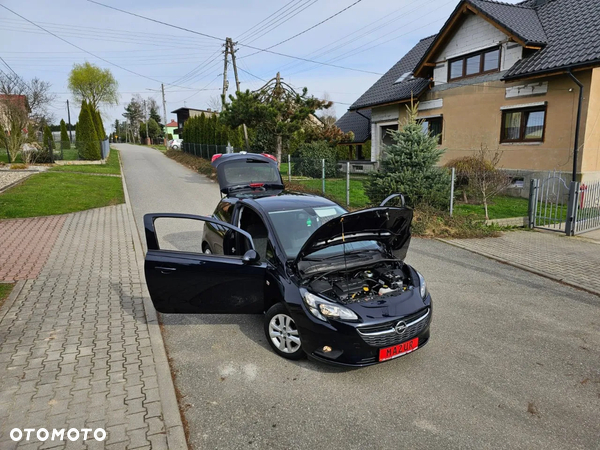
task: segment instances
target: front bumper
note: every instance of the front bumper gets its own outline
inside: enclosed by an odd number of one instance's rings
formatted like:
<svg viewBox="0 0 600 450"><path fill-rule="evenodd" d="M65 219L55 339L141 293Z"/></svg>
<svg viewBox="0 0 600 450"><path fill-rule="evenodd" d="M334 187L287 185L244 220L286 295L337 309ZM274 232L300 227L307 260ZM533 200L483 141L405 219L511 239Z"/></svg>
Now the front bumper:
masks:
<svg viewBox="0 0 600 450"><path fill-rule="evenodd" d="M405 333L388 333L366 336L357 330L362 326L372 327L372 324L360 324L344 322L324 322L314 318L307 312L300 317L294 318L300 332L303 347L308 357L329 364L353 367L363 367L388 361L379 361L379 349L386 348L418 337L418 350L429 342L430 328L432 317L432 307L430 296L426 302L427 306L418 313L423 316L427 310L427 315L423 320L418 322ZM402 320L402 318L387 319L386 323L394 324ZM327 352L323 351L324 346L330 347L331 351ZM415 321L408 321L409 324Z"/></svg>

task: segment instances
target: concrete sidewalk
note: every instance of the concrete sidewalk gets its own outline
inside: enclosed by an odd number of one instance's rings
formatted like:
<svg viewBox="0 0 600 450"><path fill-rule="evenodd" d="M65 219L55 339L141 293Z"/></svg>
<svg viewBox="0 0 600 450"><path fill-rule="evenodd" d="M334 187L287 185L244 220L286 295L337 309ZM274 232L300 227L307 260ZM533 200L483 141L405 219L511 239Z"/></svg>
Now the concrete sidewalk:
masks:
<svg viewBox="0 0 600 450"><path fill-rule="evenodd" d="M171 380L160 379L165 361L152 339L153 331L147 322L144 306L145 286L134 246L140 247L131 212L125 204L60 216L45 225L38 219L0 222L5 229L20 229L23 251L35 259L47 260L39 272L35 262L31 270L3 271L5 279L27 279L18 283L16 295L12 295L0 310L0 448L92 448L139 449L186 448L182 429ZM28 441L13 442L8 435L13 428L77 429L104 428L108 435L104 443L91 440L41 442L33 438ZM50 252L28 250L27 240ZM48 231L42 234L34 231L40 227ZM18 246L13 246L13 256L18 253Z"/></svg>
<svg viewBox="0 0 600 450"><path fill-rule="evenodd" d="M600 241L596 242L589 239L574 237L568 237L559 233L539 231L510 231L497 238L471 239L455 239L442 241L459 247L535 273L566 284L600 295Z"/></svg>

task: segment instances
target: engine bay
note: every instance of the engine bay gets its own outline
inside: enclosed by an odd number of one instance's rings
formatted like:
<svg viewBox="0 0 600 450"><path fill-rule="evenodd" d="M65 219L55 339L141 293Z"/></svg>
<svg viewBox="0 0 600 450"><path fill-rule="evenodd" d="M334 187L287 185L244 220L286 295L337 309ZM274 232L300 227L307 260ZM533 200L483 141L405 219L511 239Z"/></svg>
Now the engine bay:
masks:
<svg viewBox="0 0 600 450"><path fill-rule="evenodd" d="M403 263L396 264L384 264L368 269L357 269L349 271L338 271L322 275L315 278L309 283L311 290L315 293L334 299L343 304L362 302L379 299L385 296L398 295L407 290L412 289L413 284L408 271L404 268Z"/></svg>

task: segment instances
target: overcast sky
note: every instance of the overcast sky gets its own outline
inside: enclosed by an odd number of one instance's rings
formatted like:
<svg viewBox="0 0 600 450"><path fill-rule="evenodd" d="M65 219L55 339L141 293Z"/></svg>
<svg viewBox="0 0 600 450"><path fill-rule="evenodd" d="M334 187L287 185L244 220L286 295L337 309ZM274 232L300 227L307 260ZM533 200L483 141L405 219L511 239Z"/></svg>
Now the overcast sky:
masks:
<svg viewBox="0 0 600 450"><path fill-rule="evenodd" d="M211 97L218 97L221 91L223 66L222 46L225 36L239 41L237 55L242 90L259 88L279 70L283 79L296 88L307 87L310 94L320 97L327 93L335 103L335 113L339 118L352 103L419 40L437 32L460 0L404 0L388 1L362 0L322 25L271 49L276 52L346 67L345 69L325 66L263 52L259 53L241 44L264 49L295 35L353 4L357 0L230 0L226 2L189 0L166 1L158 0L98 1L131 12L218 37L223 41L208 38L141 19L82 0L2 0L2 4L84 50L104 58L106 62L77 49L0 7L0 55L23 79L38 77L51 83L57 99L51 108L57 122L66 117L66 100L72 98L67 90L67 77L74 63L88 61L111 70L119 84L121 105L102 109L106 125L122 118L123 107L136 92L161 102L160 83L165 82L168 120L176 116L170 112L182 106L204 109L209 106ZM235 89L233 70L229 67L230 93ZM77 120L78 107L72 104L71 115L73 123ZM130 73L109 63L118 65L135 73ZM0 69L7 70L0 61Z"/></svg>

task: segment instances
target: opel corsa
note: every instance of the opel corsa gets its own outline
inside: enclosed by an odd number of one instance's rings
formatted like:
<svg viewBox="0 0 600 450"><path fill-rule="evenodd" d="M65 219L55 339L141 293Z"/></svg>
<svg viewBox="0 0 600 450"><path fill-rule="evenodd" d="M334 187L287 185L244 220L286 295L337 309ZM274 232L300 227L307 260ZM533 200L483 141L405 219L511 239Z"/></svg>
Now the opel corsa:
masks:
<svg viewBox="0 0 600 450"><path fill-rule="evenodd" d="M352 366L365 366L393 359L423 347L429 341L432 316L432 301L423 276L404 261L411 237L410 228L413 214L398 194L392 195L379 206L352 212L323 197L286 191L276 162L271 155L247 154L225 154L212 157L223 197L211 217L182 214L146 214L144 220L148 251L145 262L145 271L148 288L155 307L161 313L194 314L265 314L264 330L268 343L279 356L295 360L306 356L323 362ZM197 245L192 251L161 248L155 222L162 219L194 221L203 225L203 232L195 238L187 237ZM387 206L394 197L401 200L399 206Z"/></svg>

